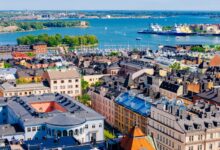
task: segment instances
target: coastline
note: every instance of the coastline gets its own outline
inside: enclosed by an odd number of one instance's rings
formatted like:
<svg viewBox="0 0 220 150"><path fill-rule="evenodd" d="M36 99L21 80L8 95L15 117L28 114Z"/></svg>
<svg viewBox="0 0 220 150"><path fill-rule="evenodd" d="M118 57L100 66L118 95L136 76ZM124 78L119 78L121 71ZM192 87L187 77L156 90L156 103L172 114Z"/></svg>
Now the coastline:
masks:
<svg viewBox="0 0 220 150"><path fill-rule="evenodd" d="M18 31L13 31L9 32L11 31L3 32L0 31L0 34L4 34L15 33L21 33L30 32L42 30L48 30L54 28L89 28L89 26L76 26L72 27L53 27L40 29L32 30Z"/></svg>

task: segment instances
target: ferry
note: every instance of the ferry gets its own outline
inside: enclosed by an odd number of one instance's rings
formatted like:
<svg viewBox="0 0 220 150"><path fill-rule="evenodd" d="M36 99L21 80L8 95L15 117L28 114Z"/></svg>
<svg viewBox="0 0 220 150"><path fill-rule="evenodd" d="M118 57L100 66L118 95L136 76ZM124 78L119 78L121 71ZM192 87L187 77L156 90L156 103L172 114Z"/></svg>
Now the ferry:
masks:
<svg viewBox="0 0 220 150"><path fill-rule="evenodd" d="M140 34L151 34L164 35L168 35L181 36L196 35L196 33L188 32L182 32L180 29L181 26L179 26L175 25L173 28L173 29L165 31L163 29L160 25L156 24L157 25L152 25L151 24L150 29L139 31L137 32Z"/></svg>

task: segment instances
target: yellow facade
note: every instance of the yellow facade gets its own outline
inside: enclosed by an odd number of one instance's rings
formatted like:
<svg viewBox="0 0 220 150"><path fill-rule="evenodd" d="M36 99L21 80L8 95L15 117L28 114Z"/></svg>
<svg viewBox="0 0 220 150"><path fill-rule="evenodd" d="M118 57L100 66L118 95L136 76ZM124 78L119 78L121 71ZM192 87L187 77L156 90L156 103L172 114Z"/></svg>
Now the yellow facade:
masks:
<svg viewBox="0 0 220 150"><path fill-rule="evenodd" d="M0 68L4 68L4 61L0 61Z"/></svg>
<svg viewBox="0 0 220 150"><path fill-rule="evenodd" d="M134 112L116 103L115 104L115 126L120 132L124 133L128 133L129 129L130 129L136 124L138 125L145 134L147 134L147 117L141 116L141 115Z"/></svg>

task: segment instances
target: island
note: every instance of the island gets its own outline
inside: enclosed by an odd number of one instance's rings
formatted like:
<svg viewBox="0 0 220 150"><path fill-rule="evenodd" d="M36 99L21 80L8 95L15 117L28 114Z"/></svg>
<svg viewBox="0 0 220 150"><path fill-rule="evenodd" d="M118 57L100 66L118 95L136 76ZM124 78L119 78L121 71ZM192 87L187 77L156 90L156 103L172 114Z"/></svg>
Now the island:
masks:
<svg viewBox="0 0 220 150"><path fill-rule="evenodd" d="M71 48L76 48L81 46L90 47L94 47L98 45L98 40L96 36L94 35L73 36L65 35L63 38L63 36L59 34L51 35L45 34L41 34L39 35L29 35L17 38L17 44L20 45L31 45L40 42L46 43L48 45L46 46L53 47L63 45L69 46Z"/></svg>
<svg viewBox="0 0 220 150"><path fill-rule="evenodd" d="M57 27L55 28L70 28L74 27L85 28L89 26L89 23L85 21L70 21L60 20L58 21L44 21L30 22L32 21L24 22L14 21L4 22L0 22L0 32L11 32L28 31L40 30L44 29Z"/></svg>

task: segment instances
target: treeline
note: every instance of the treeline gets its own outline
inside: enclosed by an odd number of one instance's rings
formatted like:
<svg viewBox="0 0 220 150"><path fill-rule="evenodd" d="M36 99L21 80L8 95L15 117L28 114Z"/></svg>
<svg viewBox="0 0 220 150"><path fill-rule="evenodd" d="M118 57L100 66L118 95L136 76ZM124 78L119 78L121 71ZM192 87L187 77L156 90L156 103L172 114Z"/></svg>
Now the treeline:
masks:
<svg viewBox="0 0 220 150"><path fill-rule="evenodd" d="M1 21L0 26L6 27L11 26L17 26L18 28L18 30L22 31L22 30L26 31L31 30L38 30L46 28L55 27L78 27L82 26L81 21L46 21L44 22L2 22ZM88 22L85 22L84 26L88 26Z"/></svg>
<svg viewBox="0 0 220 150"><path fill-rule="evenodd" d="M59 34L54 35L43 34L36 36L32 35L22 36L24 37L17 38L17 44L20 45L29 45L34 44L38 42L43 42L47 44L47 46L51 47L60 45L64 44L70 47L75 47L83 45L88 46L93 46L97 44L98 44L98 40L96 36L92 35L76 36L68 36L68 35L63 37Z"/></svg>

